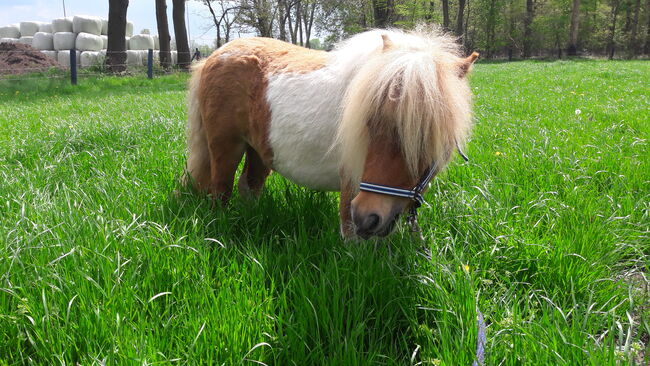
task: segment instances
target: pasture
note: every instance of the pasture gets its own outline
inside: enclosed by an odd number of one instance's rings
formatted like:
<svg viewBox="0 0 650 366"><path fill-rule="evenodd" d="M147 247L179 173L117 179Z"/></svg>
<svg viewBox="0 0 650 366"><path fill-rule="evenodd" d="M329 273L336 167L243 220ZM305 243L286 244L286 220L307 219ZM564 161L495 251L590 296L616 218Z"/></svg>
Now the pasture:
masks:
<svg viewBox="0 0 650 366"><path fill-rule="evenodd" d="M446 171L434 180L419 218L425 240L420 243L403 226L392 237L382 241L344 242L339 235L337 194L305 190L273 174L260 200L250 202L235 195L227 211L178 185L185 161L185 74L148 80L143 78L81 78L78 88L56 80L0 81L0 364L139 364L394 365L471 365L475 357L477 307L487 323L486 365L642 365L649 361L650 301L648 278L650 267L650 62L563 61L556 62L478 63L470 79L475 98L475 127L466 151L469 163L457 156Z"/></svg>

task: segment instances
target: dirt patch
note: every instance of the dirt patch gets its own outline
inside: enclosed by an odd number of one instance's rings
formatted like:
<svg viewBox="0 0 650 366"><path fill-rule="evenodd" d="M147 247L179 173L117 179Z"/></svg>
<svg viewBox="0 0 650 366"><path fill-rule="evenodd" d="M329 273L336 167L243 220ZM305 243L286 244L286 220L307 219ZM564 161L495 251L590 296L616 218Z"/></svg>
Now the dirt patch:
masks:
<svg viewBox="0 0 650 366"><path fill-rule="evenodd" d="M17 74L21 74L46 71L52 68L64 69L64 67L55 60L44 55L44 54L28 45L15 43L0 43L0 75Z"/></svg>

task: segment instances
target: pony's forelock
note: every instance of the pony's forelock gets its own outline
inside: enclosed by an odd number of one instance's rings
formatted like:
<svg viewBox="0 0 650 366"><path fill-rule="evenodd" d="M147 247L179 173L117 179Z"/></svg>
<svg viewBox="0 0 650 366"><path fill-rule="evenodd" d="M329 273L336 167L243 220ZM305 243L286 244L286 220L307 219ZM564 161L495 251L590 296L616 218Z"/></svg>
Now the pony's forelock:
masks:
<svg viewBox="0 0 650 366"><path fill-rule="evenodd" d="M374 49L362 63L348 86L344 100L342 116L337 135L337 142L341 147L342 168L347 178L354 182L360 181L371 135L396 136L409 172L416 178L422 168L435 162L440 169L446 165L456 144L463 144L469 131L471 118L470 93L466 80L458 77L459 49L455 40L436 31L426 31L405 32L393 30L379 30L362 34L343 43L335 52L342 54L354 53L360 42L374 42ZM392 42L389 49L382 50L382 34L386 35Z"/></svg>

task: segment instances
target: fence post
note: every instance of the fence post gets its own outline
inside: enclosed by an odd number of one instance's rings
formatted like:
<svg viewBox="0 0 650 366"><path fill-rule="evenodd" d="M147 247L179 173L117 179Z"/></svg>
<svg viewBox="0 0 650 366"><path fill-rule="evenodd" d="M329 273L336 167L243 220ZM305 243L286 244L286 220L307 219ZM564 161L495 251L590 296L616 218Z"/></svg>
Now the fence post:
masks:
<svg viewBox="0 0 650 366"><path fill-rule="evenodd" d="M148 49L148 53L147 70L148 78L151 79L153 78L153 49Z"/></svg>
<svg viewBox="0 0 650 366"><path fill-rule="evenodd" d="M70 55L70 60L71 80L71 84L73 85L77 85L77 68L76 53L76 49L71 49L69 53Z"/></svg>

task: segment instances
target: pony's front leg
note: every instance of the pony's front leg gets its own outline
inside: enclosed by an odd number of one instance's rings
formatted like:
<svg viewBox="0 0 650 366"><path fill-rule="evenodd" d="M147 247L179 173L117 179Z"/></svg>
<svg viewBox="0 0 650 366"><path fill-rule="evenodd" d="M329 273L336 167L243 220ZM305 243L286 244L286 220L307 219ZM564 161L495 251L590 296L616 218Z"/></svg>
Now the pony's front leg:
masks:
<svg viewBox="0 0 650 366"><path fill-rule="evenodd" d="M340 212L340 225L341 235L346 239L351 239L355 237L354 229L354 225L352 219L351 206L351 202L354 197L355 192L350 181L346 179L342 179L341 183L340 200L339 210Z"/></svg>

